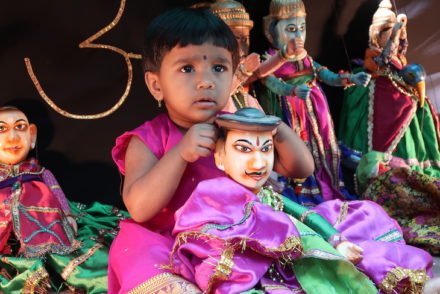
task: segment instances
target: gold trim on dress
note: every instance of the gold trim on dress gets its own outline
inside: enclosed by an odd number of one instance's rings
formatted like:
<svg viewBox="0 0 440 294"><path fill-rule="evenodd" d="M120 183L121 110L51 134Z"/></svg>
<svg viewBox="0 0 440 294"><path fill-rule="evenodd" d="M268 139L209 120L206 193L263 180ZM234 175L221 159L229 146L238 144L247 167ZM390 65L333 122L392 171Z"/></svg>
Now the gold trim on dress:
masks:
<svg viewBox="0 0 440 294"><path fill-rule="evenodd" d="M195 285L176 275L169 273L163 273L155 276L149 279L128 292L128 294L143 294L147 293L152 294L172 294L177 293L194 294L198 294L203 293Z"/></svg>
<svg viewBox="0 0 440 294"><path fill-rule="evenodd" d="M396 292L395 288L399 286L399 293L414 294L418 294L422 293L424 285L429 278L427 275L425 270L414 270L398 267L396 267L388 272L386 277L382 281L379 285L380 289L386 293L394 293ZM398 284L402 282L402 286Z"/></svg>
<svg viewBox="0 0 440 294"><path fill-rule="evenodd" d="M61 275L63 279L67 281L70 276L75 269L81 264L88 260L97 250L103 247L103 245L99 243L97 244L96 244L91 248L84 254L70 261L68 265L64 268L62 273Z"/></svg>
<svg viewBox="0 0 440 294"><path fill-rule="evenodd" d="M51 287L50 286L49 281L49 275L45 269L43 268L39 268L38 270L34 272L26 279L25 284L22 290L24 294L43 294L48 293L47 288Z"/></svg>

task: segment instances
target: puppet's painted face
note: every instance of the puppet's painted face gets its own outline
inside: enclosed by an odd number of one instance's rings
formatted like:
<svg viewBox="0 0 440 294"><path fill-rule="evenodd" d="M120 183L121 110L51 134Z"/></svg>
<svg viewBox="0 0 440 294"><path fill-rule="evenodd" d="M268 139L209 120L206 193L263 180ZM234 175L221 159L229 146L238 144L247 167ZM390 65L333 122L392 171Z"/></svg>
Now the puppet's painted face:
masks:
<svg viewBox="0 0 440 294"><path fill-rule="evenodd" d="M296 44L297 49L303 49L304 47L306 36L306 21L305 17L292 17L292 18L280 20L277 22L274 28L274 41L276 42L275 46L280 49L287 44L290 40L294 39Z"/></svg>
<svg viewBox="0 0 440 294"><path fill-rule="evenodd" d="M12 165L19 163L27 158L29 151L34 147L36 138L36 129L35 125L29 123L27 118L24 113L19 110L11 109L0 110L0 163Z"/></svg>
<svg viewBox="0 0 440 294"><path fill-rule="evenodd" d="M216 162L220 169L223 169L227 175L237 182L248 188L256 194L268 179L274 163L273 136L271 131L259 132L229 130L227 134L226 141L222 144L217 144L216 155ZM218 165L221 161L221 167Z"/></svg>

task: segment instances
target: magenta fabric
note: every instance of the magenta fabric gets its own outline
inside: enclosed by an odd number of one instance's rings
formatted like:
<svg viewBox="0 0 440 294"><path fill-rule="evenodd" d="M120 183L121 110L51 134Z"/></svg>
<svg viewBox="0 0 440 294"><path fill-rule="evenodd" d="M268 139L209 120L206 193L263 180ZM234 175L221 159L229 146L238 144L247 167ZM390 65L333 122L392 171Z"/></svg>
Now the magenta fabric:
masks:
<svg viewBox="0 0 440 294"><path fill-rule="evenodd" d="M273 210L270 206L259 202L258 198L250 191L228 178L223 177L201 182L185 204L176 213L176 223L172 236L184 235L189 232L195 233L193 238L182 237L185 241L176 240L176 249L171 257L174 272L199 286L201 290L206 291L210 280L216 270L216 266L220 263L222 253L229 248L234 248L232 273L223 281L216 281L214 293L239 293L253 288L263 277L272 263L281 258L294 259L300 257L299 242L299 233L294 224L285 213ZM291 237L297 237L298 246L286 248L282 246ZM247 245L243 251L243 241Z"/></svg>
<svg viewBox="0 0 440 294"><path fill-rule="evenodd" d="M397 267L414 270L426 270L428 275L432 277L432 257L428 252L406 244L403 238L402 230L396 221L390 217L379 205L374 202L366 200L345 202L338 200L333 200L322 203L311 209L322 216L339 230L344 237L363 248L363 260L356 265L360 270L367 274L378 286L386 276L389 271Z"/></svg>
<svg viewBox="0 0 440 294"><path fill-rule="evenodd" d="M170 234L174 224L174 212L182 206L200 181L223 175L222 171L218 170L215 165L213 156L198 159L195 163L188 164L174 196L166 208L147 223L139 224L131 220L122 221L120 231L111 247L109 259L109 283L110 293L124 293L129 290L159 273L165 272L157 266L168 263L169 248L172 241ZM125 133L116 139L116 144L112 150L112 156L121 173L125 174L125 156L126 150L132 136L137 136L153 153L159 159L182 139L182 134L177 127L169 118L167 114L161 114L154 119L145 123L133 130Z"/></svg>

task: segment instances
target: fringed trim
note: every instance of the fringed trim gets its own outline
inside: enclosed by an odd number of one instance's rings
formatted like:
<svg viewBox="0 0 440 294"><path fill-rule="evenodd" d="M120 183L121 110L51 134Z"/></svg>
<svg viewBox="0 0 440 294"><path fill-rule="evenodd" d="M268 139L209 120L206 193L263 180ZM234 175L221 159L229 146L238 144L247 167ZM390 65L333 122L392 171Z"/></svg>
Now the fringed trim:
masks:
<svg viewBox="0 0 440 294"><path fill-rule="evenodd" d="M381 290L385 293L394 293L417 294L422 294L424 285L429 278L425 270L414 270L397 267L388 272L387 276L383 279L379 286Z"/></svg>
<svg viewBox="0 0 440 294"><path fill-rule="evenodd" d="M176 275L169 273L162 273L151 278L136 287L128 292L128 294L143 294L147 293L152 294L168 294L177 293L194 294L198 294L203 293L195 285Z"/></svg>
<svg viewBox="0 0 440 294"><path fill-rule="evenodd" d="M229 247L224 250L221 255L220 259L217 264L215 268L214 274L210 277L205 293L211 293L214 285L221 281L227 280L231 273L234 266L233 258L234 254L234 249L233 247Z"/></svg>
<svg viewBox="0 0 440 294"><path fill-rule="evenodd" d="M171 258L175 254L177 249L183 244L187 243L189 239L205 239L206 241L213 240L218 241L224 245L224 250L228 250L228 248L232 248L234 250L240 250L243 252L248 249L249 249L261 255L273 258L277 255L281 255L281 259L288 261L292 259L290 255L293 253L302 254L302 247L300 237L294 236L289 236L277 247L267 247L260 242L259 240L247 237L242 237L240 236L227 239L223 238L207 233L190 231L181 233L176 236L175 243L170 255Z"/></svg>
<svg viewBox="0 0 440 294"><path fill-rule="evenodd" d="M22 293L27 294L44 294L48 293L48 289L50 288L49 279L49 275L45 269L41 268L31 274L25 282L24 288Z"/></svg>
<svg viewBox="0 0 440 294"><path fill-rule="evenodd" d="M97 244L96 244L92 247L84 254L75 258L76 259L71 260L68 265L64 268L62 273L61 275L64 280L67 281L72 273L78 266L86 261L98 250L103 247L103 245L99 243Z"/></svg>

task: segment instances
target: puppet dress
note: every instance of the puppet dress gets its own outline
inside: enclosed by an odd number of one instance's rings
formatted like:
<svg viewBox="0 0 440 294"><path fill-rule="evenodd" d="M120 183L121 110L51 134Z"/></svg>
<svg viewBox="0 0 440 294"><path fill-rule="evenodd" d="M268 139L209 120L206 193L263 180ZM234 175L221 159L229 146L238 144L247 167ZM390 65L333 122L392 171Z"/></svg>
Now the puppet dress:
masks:
<svg viewBox="0 0 440 294"><path fill-rule="evenodd" d="M339 200L325 202L310 210L266 188L258 196L225 176L200 183L189 199L176 213L176 224L173 231L175 239L169 265L173 272L196 284L206 293L240 293L246 291L260 291L264 293L378 293L376 287L385 293L412 291L420 291L431 273L432 258L426 251L406 245L403 241L398 225L377 204L367 201L344 202ZM356 267L337 252L330 243L340 237L356 243L364 249L364 258Z"/></svg>
<svg viewBox="0 0 440 294"><path fill-rule="evenodd" d="M440 132L438 119L428 96L422 109L418 104L418 99L413 88L405 83L397 73L407 65L405 57L400 55L392 58L389 66L373 75L368 87L351 87L345 90L340 122L339 137L348 150L354 153L360 153L363 157L356 173L360 186L359 192L362 198L374 201L382 206L403 228L405 240L409 243L426 249L435 254L440 254L440 218L437 212L440 204L439 192L440 178ZM366 51L364 68L373 73L377 67L373 59L381 53L370 48ZM398 162L395 169L388 167L378 171L379 166L387 166L390 161ZM375 166L376 172L372 172L371 166Z"/></svg>
<svg viewBox="0 0 440 294"><path fill-rule="evenodd" d="M175 293L200 293L199 289L181 277L172 273L169 268L163 267L169 263L169 257L174 240L171 233L175 223L174 216L175 211L182 206L200 181L220 176L224 174L215 166L214 157L210 156L188 164L177 189L170 203L152 219L145 223L137 223L131 219L121 221L120 230L111 246L109 262L109 293ZM158 160L181 140L183 135L176 125L172 122L167 114L163 113L152 120L146 122L134 130L126 132L116 139L116 144L112 151L112 156L122 175L125 175L125 154L131 138L136 135L152 152ZM154 193L154 191L145 191L147 198L149 193Z"/></svg>
<svg viewBox="0 0 440 294"><path fill-rule="evenodd" d="M68 202L51 172L38 164L36 160L29 160L13 166L1 165L0 170L0 281L0 290L6 293L47 293L55 291L69 290L78 293L107 293L107 275L106 271L108 252L108 246L105 241L111 242L117 228L117 224L123 214L109 206L96 203L89 206L72 202ZM75 234L67 219L67 215L76 218L79 234Z"/></svg>
<svg viewBox="0 0 440 294"><path fill-rule="evenodd" d="M321 87L317 82L317 76L319 72L316 68L317 63L308 55L304 59L293 62L287 62L274 72L275 77L288 84L294 86L308 84L311 89L310 96L304 100L295 96L279 96L268 88L263 91L260 102L265 112L279 117L294 130L307 145L313 156L315 164L315 172L304 181L292 180L289 188L283 193L294 201L306 206L310 207L325 201L335 199L353 199L357 198L345 189L340 168L340 152L334 131L334 127L326 97ZM272 49L267 53L273 56L277 52Z"/></svg>

